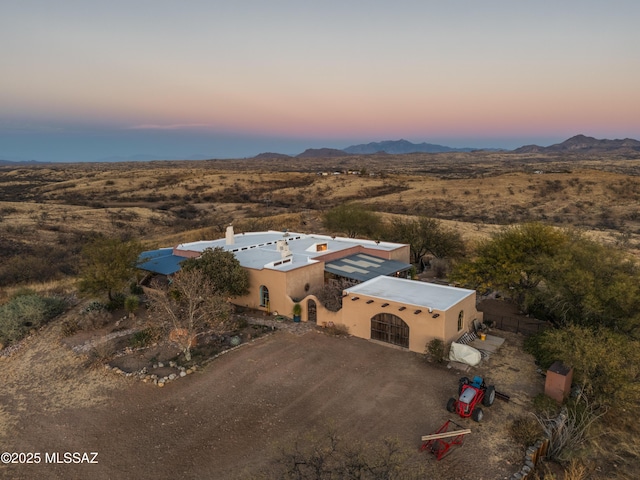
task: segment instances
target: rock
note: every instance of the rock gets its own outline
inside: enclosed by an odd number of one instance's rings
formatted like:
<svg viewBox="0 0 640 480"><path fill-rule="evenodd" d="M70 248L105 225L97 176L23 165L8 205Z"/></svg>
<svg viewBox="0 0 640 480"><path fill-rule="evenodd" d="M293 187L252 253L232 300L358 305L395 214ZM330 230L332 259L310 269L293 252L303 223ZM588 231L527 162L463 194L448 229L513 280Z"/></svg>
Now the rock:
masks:
<svg viewBox="0 0 640 480"><path fill-rule="evenodd" d="M172 375L171 373L168 377L168 380L172 380L171 381L175 379L176 377L177 379L177 375L172 373Z"/></svg>
<svg viewBox="0 0 640 480"><path fill-rule="evenodd" d="M153 364L152 368L154 369L158 368L158 364L156 363L157 364Z"/></svg>
<svg viewBox="0 0 640 480"><path fill-rule="evenodd" d="M182 370L179 375L181 376L179 377L184 377L188 374L183 370Z"/></svg>
<svg viewBox="0 0 640 480"><path fill-rule="evenodd" d="M175 368L177 366L176 362L172 361L171 362L170 360L169 365L171 368Z"/></svg>
<svg viewBox="0 0 640 480"><path fill-rule="evenodd" d="M164 363L160 362L157 364L158 368L162 368L164 367Z"/></svg>
<svg viewBox="0 0 640 480"><path fill-rule="evenodd" d="M188 369L184 372L188 375L193 373L193 370L190 368Z"/></svg>
<svg viewBox="0 0 640 480"><path fill-rule="evenodd" d="M158 387L164 387L165 383L166 382L160 381L158 381L157 384Z"/></svg>

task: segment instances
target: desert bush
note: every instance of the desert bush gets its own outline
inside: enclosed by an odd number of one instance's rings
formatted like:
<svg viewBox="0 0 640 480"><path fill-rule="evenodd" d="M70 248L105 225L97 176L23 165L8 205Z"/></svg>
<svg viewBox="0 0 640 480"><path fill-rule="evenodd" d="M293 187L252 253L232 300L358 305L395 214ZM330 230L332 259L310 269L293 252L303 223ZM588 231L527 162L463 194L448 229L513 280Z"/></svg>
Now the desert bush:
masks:
<svg viewBox="0 0 640 480"><path fill-rule="evenodd" d="M271 471L260 478L296 479L357 479L364 480L385 479L389 480L430 478L432 475L426 475L424 462L411 461L412 454L395 439L384 439L381 444L370 444L343 438L332 429L322 436L314 432L302 441L284 448L282 453L270 467Z"/></svg>
<svg viewBox="0 0 640 480"><path fill-rule="evenodd" d="M130 314L134 312L137 310L140 304L140 300L138 296L134 295L130 295L125 298L124 303L124 307L126 311Z"/></svg>
<svg viewBox="0 0 640 480"><path fill-rule="evenodd" d="M46 322L64 311L65 303L63 299L52 297L44 297L31 293L26 293L28 294L15 296L7 303L0 307L0 343L6 344L17 341L23 337L32 329L38 328Z"/></svg>
<svg viewBox="0 0 640 480"><path fill-rule="evenodd" d="M327 310L335 312L339 311L342 307L342 294L343 290L353 285L353 284L343 278L338 280L332 280L325 284L319 289L315 289L312 293L317 297L320 302Z"/></svg>
<svg viewBox="0 0 640 480"><path fill-rule="evenodd" d="M533 402L534 410L536 414L551 416L556 415L560 409L560 405L553 399L543 393L539 393L533 398Z"/></svg>
<svg viewBox="0 0 640 480"><path fill-rule="evenodd" d="M83 309L81 313L85 314L94 311L101 311L106 310L106 305L101 302L96 300L91 302Z"/></svg>
<svg viewBox="0 0 640 480"><path fill-rule="evenodd" d="M130 339L130 346L133 348L140 348L145 347L151 344L155 340L155 336L153 331L150 327L145 329L134 333Z"/></svg>
<svg viewBox="0 0 640 480"><path fill-rule="evenodd" d="M112 295L112 298L106 305L107 310L114 311L125 307L125 301L127 297L123 292L119 292Z"/></svg>
<svg viewBox="0 0 640 480"><path fill-rule="evenodd" d="M332 336L349 336L349 330L347 326L342 324L335 324L331 321L330 324L325 327L324 332Z"/></svg>
<svg viewBox="0 0 640 480"><path fill-rule="evenodd" d="M77 323L79 322L68 319L61 323L61 333L63 337L67 337L71 336L77 332L79 328Z"/></svg>
<svg viewBox="0 0 640 480"><path fill-rule="evenodd" d="M79 329L87 331L88 330L92 330L104 327L109 322L111 318L111 314L105 309L100 309L98 310L91 310L83 313L77 323Z"/></svg>
<svg viewBox="0 0 640 480"><path fill-rule="evenodd" d="M438 363L442 363L445 359L445 355L446 345L441 339L435 338L430 341L426 344L425 354L428 360L434 362Z"/></svg>
<svg viewBox="0 0 640 480"><path fill-rule="evenodd" d="M534 444L539 439L543 436L543 431L536 418L530 415L523 415L517 417L508 424L508 430L511 437L514 441L525 448Z"/></svg>
<svg viewBox="0 0 640 480"><path fill-rule="evenodd" d="M89 351L85 365L86 366L95 368L100 367L112 358L116 351L115 346L112 341L105 341L97 344Z"/></svg>
<svg viewBox="0 0 640 480"><path fill-rule="evenodd" d="M589 438L589 432L593 424L606 412L588 400L586 396L581 395L563 407L558 415L554 416L543 414L536 415L536 419L544 432L545 436L550 440L547 456L552 459L563 461L573 458L577 449L583 445Z"/></svg>

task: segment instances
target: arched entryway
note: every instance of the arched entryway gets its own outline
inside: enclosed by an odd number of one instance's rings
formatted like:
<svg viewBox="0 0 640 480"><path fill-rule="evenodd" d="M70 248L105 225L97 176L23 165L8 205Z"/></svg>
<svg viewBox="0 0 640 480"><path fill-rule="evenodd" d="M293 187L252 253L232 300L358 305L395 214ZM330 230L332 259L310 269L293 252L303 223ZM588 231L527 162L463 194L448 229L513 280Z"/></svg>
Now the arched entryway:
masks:
<svg viewBox="0 0 640 480"><path fill-rule="evenodd" d="M317 309L316 302L313 300L308 300L307 303L307 320L310 322L317 323Z"/></svg>
<svg viewBox="0 0 640 480"><path fill-rule="evenodd" d="M385 313L380 313L371 318L371 339L377 340L407 348L409 347L409 326L399 317L393 314Z"/></svg>

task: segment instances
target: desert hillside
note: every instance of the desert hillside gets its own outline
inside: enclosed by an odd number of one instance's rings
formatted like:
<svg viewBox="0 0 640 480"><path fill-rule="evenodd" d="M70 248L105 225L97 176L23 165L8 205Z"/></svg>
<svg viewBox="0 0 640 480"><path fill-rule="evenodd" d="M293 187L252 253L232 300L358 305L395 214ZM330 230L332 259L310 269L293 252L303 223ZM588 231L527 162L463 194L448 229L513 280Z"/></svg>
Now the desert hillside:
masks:
<svg viewBox="0 0 640 480"><path fill-rule="evenodd" d="M141 240L150 248L201 239L221 237L227 224L233 223L236 230L283 229L339 235L343 232L325 232L321 220L323 212L341 203L358 201L387 216L398 215L422 215L437 218L456 228L469 243L506 225L536 220L562 227L577 227L607 243L622 246L637 254L640 247L640 160L616 155L607 158L489 152L437 154L377 155L293 159L277 158L238 160L4 166L0 168L0 231L6 259L0 273L4 285L25 280L26 271L36 271L39 278L56 280L61 272L73 275L77 266L77 254L90 235L96 232ZM42 263L43 256L52 260Z"/></svg>

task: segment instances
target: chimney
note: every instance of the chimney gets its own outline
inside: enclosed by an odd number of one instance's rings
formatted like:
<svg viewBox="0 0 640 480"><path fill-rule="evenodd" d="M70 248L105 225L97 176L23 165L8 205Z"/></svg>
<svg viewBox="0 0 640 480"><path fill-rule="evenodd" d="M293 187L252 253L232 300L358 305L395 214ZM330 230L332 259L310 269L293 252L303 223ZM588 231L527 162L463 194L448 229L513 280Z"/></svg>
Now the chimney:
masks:
<svg viewBox="0 0 640 480"><path fill-rule="evenodd" d="M276 244L277 248L277 249L281 254L281 256L283 259L292 255L291 251L290 251L288 243L284 240L278 240Z"/></svg>
<svg viewBox="0 0 640 480"><path fill-rule="evenodd" d="M233 226L229 225L226 230L225 238L226 240L226 245L233 245L235 242Z"/></svg>

